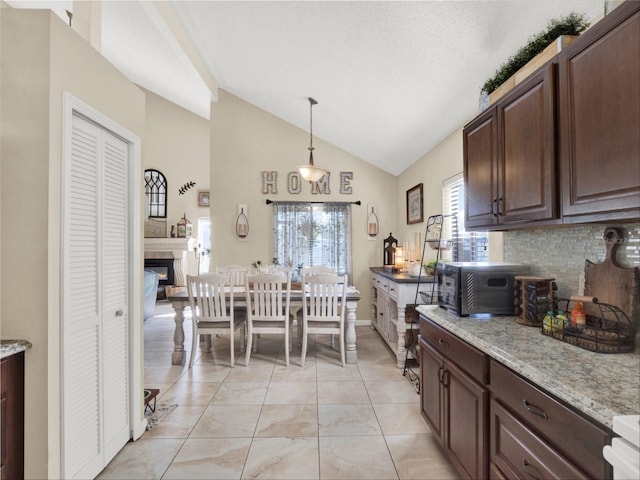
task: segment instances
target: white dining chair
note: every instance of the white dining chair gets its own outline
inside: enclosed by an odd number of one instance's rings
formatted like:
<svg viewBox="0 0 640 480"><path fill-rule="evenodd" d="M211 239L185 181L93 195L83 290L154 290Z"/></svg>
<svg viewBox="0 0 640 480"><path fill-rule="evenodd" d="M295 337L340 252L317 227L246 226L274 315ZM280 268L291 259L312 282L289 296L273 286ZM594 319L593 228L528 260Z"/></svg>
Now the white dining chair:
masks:
<svg viewBox="0 0 640 480"><path fill-rule="evenodd" d="M219 274L225 275L228 279L229 285L235 288L245 288L245 278L249 273L249 268L244 266L235 264L219 266L215 267L215 272Z"/></svg>
<svg viewBox="0 0 640 480"><path fill-rule="evenodd" d="M336 268L326 265L315 265L313 266L303 266L301 273L301 275L310 275L319 273L323 273L336 274Z"/></svg>
<svg viewBox="0 0 640 480"><path fill-rule="evenodd" d="M194 360L196 347L198 343L199 335L230 335L230 364L232 368L235 363L235 354L234 347L236 330L242 327L241 342L241 349L244 344L245 332L245 318L236 318L234 314L233 295L228 295L229 291L227 277L216 273L205 273L195 276L187 275L187 288L192 316L192 345L189 366L191 368ZM227 302L227 295L230 300Z"/></svg>
<svg viewBox="0 0 640 480"><path fill-rule="evenodd" d="M341 359L341 365L345 367L345 346L344 331L346 304L346 287L349 276L324 273L303 276L302 301L303 307L301 366L304 366L308 344L309 334L321 334L338 335L339 339Z"/></svg>
<svg viewBox="0 0 640 480"><path fill-rule="evenodd" d="M300 272L300 283L303 284L305 276L321 273L335 274L337 273L335 268L327 265L314 265L312 266L303 266ZM302 337L302 323L303 319L302 314L302 307L295 312L297 328L297 337L298 345L301 345ZM332 337L332 347L333 345L333 335Z"/></svg>
<svg viewBox="0 0 640 480"><path fill-rule="evenodd" d="M246 363L248 367L253 345L257 340L256 336L264 334L284 334L285 346L285 365L289 365L290 340L289 335L289 323L291 280L291 276L277 273L261 273L254 276L246 276L247 329Z"/></svg>
<svg viewBox="0 0 640 480"><path fill-rule="evenodd" d="M236 292L243 292L245 287L245 281L246 277L249 273L249 267L235 264L228 264L230 265L216 266L215 271L217 273L227 277L228 285ZM241 306L240 307L236 306L234 309L234 314L236 318L246 319L246 308Z"/></svg>

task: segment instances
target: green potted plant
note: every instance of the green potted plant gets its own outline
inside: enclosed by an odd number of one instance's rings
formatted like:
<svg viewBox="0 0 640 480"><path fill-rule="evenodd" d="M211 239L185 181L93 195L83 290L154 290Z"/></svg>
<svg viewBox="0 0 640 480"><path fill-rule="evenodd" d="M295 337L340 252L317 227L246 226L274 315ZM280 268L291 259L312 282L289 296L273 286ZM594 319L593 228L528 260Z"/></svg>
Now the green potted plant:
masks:
<svg viewBox="0 0 640 480"><path fill-rule="evenodd" d="M547 29L529 38L527 44L521 48L511 57L499 67L494 76L488 79L482 87L482 91L481 96L490 94L547 47L559 37L565 35L576 36L588 28L590 24L586 19L585 15L572 12L564 18L558 19L552 19L548 24Z"/></svg>

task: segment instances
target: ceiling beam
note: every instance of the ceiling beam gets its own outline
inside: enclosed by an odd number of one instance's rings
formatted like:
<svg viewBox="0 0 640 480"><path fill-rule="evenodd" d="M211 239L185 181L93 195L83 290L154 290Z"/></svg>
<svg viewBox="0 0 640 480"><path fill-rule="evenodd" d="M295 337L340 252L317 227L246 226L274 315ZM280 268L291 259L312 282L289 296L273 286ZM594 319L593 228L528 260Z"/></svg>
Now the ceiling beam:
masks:
<svg viewBox="0 0 640 480"><path fill-rule="evenodd" d="M187 56L201 78L208 88L211 94L211 101L218 101L218 86L217 82L213 77L192 42L180 19L176 16L171 7L169 2L155 0L151 2L141 0L140 4L151 20L165 38L169 45L173 45L176 50Z"/></svg>

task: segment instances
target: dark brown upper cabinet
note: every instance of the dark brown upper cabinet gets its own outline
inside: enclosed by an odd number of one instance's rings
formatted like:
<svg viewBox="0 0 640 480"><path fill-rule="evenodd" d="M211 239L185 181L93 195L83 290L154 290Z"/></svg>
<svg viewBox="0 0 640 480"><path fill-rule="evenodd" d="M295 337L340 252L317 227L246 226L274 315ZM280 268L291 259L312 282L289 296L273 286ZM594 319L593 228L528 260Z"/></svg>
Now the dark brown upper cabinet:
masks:
<svg viewBox="0 0 640 480"><path fill-rule="evenodd" d="M619 6L526 80L469 123L463 131L464 167L466 194L465 227L470 229L503 230L562 223L580 223L640 219L640 2L626 1Z"/></svg>
<svg viewBox="0 0 640 480"><path fill-rule="evenodd" d="M562 196L562 214L565 223L573 223L622 219L636 219L640 217L640 2L628 1L616 8L603 20L584 33L572 46L559 55L559 89Z"/></svg>
<svg viewBox="0 0 640 480"><path fill-rule="evenodd" d="M557 219L558 215L556 182L555 93L556 64L549 63L475 119L464 128L464 172L467 197L465 224L466 228L491 228Z"/></svg>

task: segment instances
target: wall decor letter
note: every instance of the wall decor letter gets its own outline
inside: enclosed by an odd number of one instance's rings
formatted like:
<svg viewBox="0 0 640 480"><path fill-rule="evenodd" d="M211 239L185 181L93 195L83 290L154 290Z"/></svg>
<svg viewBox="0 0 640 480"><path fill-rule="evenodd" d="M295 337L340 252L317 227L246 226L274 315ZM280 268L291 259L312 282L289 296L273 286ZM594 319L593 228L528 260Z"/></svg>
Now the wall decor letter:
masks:
<svg viewBox="0 0 640 480"><path fill-rule="evenodd" d="M311 193L315 195L316 194L330 194L330 187L329 185L330 173L326 173L320 180L316 182L312 182L312 189Z"/></svg>
<svg viewBox="0 0 640 480"><path fill-rule="evenodd" d="M340 194L352 194L352 187L349 181L353 179L353 172L340 172Z"/></svg>
<svg viewBox="0 0 640 480"><path fill-rule="evenodd" d="M277 171L272 171L268 172L263 170L262 175L262 193L266 194L270 193L277 194Z"/></svg>
<svg viewBox="0 0 640 480"><path fill-rule="evenodd" d="M288 194L297 194L301 193L301 175L297 172L289 172L288 177Z"/></svg>

